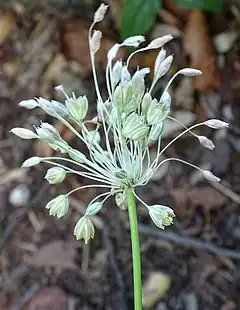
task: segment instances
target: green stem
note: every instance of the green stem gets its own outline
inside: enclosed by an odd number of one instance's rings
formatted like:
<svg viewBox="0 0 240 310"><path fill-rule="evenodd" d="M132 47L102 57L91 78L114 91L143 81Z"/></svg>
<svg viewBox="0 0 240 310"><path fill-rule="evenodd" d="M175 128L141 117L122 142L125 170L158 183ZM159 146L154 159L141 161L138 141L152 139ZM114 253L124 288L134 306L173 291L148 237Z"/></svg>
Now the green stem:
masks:
<svg viewBox="0 0 240 310"><path fill-rule="evenodd" d="M131 236L132 250L133 273L134 295L134 310L142 310L142 290L141 269L141 265L140 246L139 239L138 224L136 208L136 202L135 197L131 189L129 189L127 193L128 209Z"/></svg>

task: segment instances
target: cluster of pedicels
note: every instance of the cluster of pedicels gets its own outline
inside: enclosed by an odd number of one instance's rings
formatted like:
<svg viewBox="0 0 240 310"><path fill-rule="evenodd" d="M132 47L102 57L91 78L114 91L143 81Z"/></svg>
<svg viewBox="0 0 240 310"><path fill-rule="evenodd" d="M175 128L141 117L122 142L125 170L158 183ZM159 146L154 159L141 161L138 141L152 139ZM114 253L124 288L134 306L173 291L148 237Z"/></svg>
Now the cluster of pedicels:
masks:
<svg viewBox="0 0 240 310"><path fill-rule="evenodd" d="M127 209L126 190L131 188L135 196L148 210L150 216L156 226L162 229L172 223L175 215L171 207L160 205L147 205L136 193L136 187L146 185L159 167L169 161L178 161L189 165L198 170L210 181L221 181L210 172L202 169L181 159L175 158L170 158L160 161L160 157L174 142L187 133L194 135L204 147L213 150L214 144L207 137L196 135L192 130L203 125L216 129L228 127L227 123L216 119L212 119L187 128L182 124L184 130L163 148L161 148L161 136L164 126L164 121L168 118L179 123L179 121L170 116L171 108L171 97L168 90L175 77L181 74L187 76L196 76L201 74L200 70L188 68L182 69L171 78L159 99L152 97L152 91L155 85L169 70L173 61L173 55L167 55L163 46L174 38L170 34L153 40L145 47L135 50L128 58L126 62L120 61L114 61L121 47L137 47L146 40L143 36L139 35L128 38L121 43L114 45L107 54L106 79L108 99L104 101L100 92L95 67L95 55L99 49L102 35L101 31L93 29L96 24L102 21L107 9L107 5L101 4L94 16L93 22L89 30L89 43L95 88L97 96L97 116L91 120L86 120L88 109L88 100L86 96L76 97L74 93L70 97L65 91L63 86L56 86L57 90L62 92L66 98L65 103L39 98L21 101L19 105L28 109L39 107L48 114L60 121L84 143L88 150L88 157L64 141L55 127L43 121L34 131L23 128L15 128L10 131L23 139L40 139L47 143L57 152L63 155L58 157L31 157L23 163L22 167L31 167L43 162L54 166L47 171L45 178L51 184L56 184L62 182L68 174L75 174L96 181L96 183L76 188L69 192L58 196L46 204L49 214L60 218L68 213L69 205L69 195L79 190L94 187L100 187L107 190L96 197L89 203L84 216L80 218L75 227L74 234L78 240L83 238L87 244L89 239L94 237L95 230L92 220L92 216L99 212L108 198L114 195L117 206L123 209ZM155 61L153 82L148 90L145 86L145 76L150 72L149 68L138 69L132 76L128 69L131 58L137 53L152 49L161 49ZM151 160L149 146L156 144L157 153L155 158ZM76 166L76 170L64 165L63 163ZM95 127L94 131L88 128L89 123ZM75 125L79 126L79 130L75 129Z"/></svg>

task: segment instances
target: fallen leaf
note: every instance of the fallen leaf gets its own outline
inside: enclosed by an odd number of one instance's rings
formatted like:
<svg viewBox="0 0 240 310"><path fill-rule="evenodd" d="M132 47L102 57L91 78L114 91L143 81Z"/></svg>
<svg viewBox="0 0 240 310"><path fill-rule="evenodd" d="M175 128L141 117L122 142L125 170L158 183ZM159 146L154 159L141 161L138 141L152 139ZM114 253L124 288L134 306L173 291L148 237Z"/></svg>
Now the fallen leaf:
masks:
<svg viewBox="0 0 240 310"><path fill-rule="evenodd" d="M144 284L143 285L143 299L142 303L144 308L149 309L153 307L156 302L165 296L170 287L171 283L171 279L168 275L158 271L151 273Z"/></svg>
<svg viewBox="0 0 240 310"><path fill-rule="evenodd" d="M16 25L16 21L14 16L11 12L7 12L1 11L0 14L0 45L4 43L9 37L12 31Z"/></svg>
<svg viewBox="0 0 240 310"><path fill-rule="evenodd" d="M190 67L199 69L204 73L201 75L193 78L193 88L201 92L205 92L216 89L219 85L219 78L218 76L210 38L208 32L206 19L204 13L199 9L194 9L189 15L186 25L183 31L183 43L185 51L190 57L191 62Z"/></svg>
<svg viewBox="0 0 240 310"><path fill-rule="evenodd" d="M30 264L40 267L46 267L69 268L75 268L74 259L75 255L75 251L74 247L72 243L65 243L61 240L54 240L56 241L49 242L49 243L42 246L33 256L26 258L26 261Z"/></svg>
<svg viewBox="0 0 240 310"><path fill-rule="evenodd" d="M68 298L64 291L57 287L47 287L39 290L37 294L31 298L29 302L22 307L21 310L67 310L69 309L68 304Z"/></svg>
<svg viewBox="0 0 240 310"><path fill-rule="evenodd" d="M92 71L91 63L90 58L89 52L88 33L88 25L82 21L77 23L67 23L64 25L62 33L63 33L62 40L64 55L68 58L75 61L79 62L84 69L85 69L86 75ZM101 42L101 46L95 57L96 63L101 65L105 70L107 62L107 53L112 46L116 43L112 40L107 38L103 36ZM127 51L123 48L119 50L117 59L123 59Z"/></svg>

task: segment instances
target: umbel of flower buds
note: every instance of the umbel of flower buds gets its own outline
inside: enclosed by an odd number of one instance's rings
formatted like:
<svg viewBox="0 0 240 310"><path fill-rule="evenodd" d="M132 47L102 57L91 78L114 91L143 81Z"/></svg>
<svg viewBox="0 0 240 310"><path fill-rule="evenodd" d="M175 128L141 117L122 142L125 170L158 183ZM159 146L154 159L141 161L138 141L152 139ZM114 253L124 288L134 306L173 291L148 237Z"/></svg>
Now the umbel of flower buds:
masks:
<svg viewBox="0 0 240 310"><path fill-rule="evenodd" d="M99 86L95 63L96 54L101 47L102 32L94 28L98 22L102 21L108 7L102 3L94 15L93 22L89 30L89 36L90 58L92 65L94 83L97 99L97 114L92 120L87 120L88 108L88 100L86 96L69 95L61 84L55 88L65 96L64 104L57 101L38 98L21 101L19 105L28 109L40 108L63 124L75 136L77 141L71 141L75 148L62 138L60 134L51 124L43 122L36 129L36 133L26 128L17 127L10 131L23 139L41 139L59 154L49 157L31 157L23 162L23 167L29 167L44 163L52 166L45 175L46 180L51 184L63 182L67 174L74 174L78 177L91 180L91 184L80 186L51 200L46 207L51 215L61 217L67 214L69 207L69 196L75 192L98 186L105 191L97 196L89 203L84 215L77 223L74 230L74 234L77 239L83 239L86 243L94 237L95 229L92 221L94 216L101 210L108 198L114 197L117 206L123 210L128 209L126 192L130 189L136 198L147 208L150 217L157 227L163 229L172 223L175 215L172 209L166 206L158 205L148 206L137 194L137 188L146 185L161 166L170 161L176 161L196 169L210 182L220 182L219 178L210 171L203 170L181 158L163 158L163 154L176 141L186 134L192 134L202 146L210 150L214 150L214 144L209 138L195 133L195 129L202 126L207 126L214 129L228 128L228 123L215 119L210 120L194 125L189 128L171 116L171 103L170 86L178 75L182 75L191 77L201 75L201 70L189 68L180 69L168 81L165 88L159 97L154 96L154 88L157 82L165 76L170 74L173 61L173 55L168 55L164 45L173 39L170 34L153 40L145 47L137 47L146 39L140 35L133 36L113 45L107 53L106 80L106 90L103 101L102 88ZM138 68L134 73L130 67L130 61L137 53L147 51L151 49L160 49L154 65L153 80L150 86L146 87L145 81L150 71L150 68ZM182 126L182 131L162 148L162 135L166 119L176 122ZM135 51L124 61L115 59L120 49L125 46L136 47ZM151 144L155 144L156 156L152 158Z"/></svg>

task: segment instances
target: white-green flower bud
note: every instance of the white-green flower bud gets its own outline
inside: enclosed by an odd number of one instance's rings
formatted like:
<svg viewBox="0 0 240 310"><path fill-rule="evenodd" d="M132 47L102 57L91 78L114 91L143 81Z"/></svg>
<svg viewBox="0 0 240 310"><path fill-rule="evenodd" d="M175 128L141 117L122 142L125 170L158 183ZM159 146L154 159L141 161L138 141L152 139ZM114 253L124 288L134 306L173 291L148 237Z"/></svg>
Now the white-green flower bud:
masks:
<svg viewBox="0 0 240 310"><path fill-rule="evenodd" d="M115 90L113 95L114 103L117 107L122 108L124 103L123 100L123 90L122 86L118 85Z"/></svg>
<svg viewBox="0 0 240 310"><path fill-rule="evenodd" d="M34 139L38 138L37 134L36 134L30 130L23 128L16 127L16 128L11 129L10 132L18 136L23 139Z"/></svg>
<svg viewBox="0 0 240 310"><path fill-rule="evenodd" d="M48 168L46 175L45 174L45 179L51 184L55 184L60 183L64 180L66 175L66 171L63 168L59 167L53 167L49 169Z"/></svg>
<svg viewBox="0 0 240 310"><path fill-rule="evenodd" d="M88 131L86 135L85 133L85 137L88 143L93 144L99 144L101 139L100 133L96 130L91 130L93 131Z"/></svg>
<svg viewBox="0 0 240 310"><path fill-rule="evenodd" d="M83 216L77 223L74 229L74 235L75 235L77 240L84 239L85 243L86 244L87 244L89 240L94 238L95 233L95 229L93 224L92 222L87 216Z"/></svg>
<svg viewBox="0 0 240 310"><path fill-rule="evenodd" d="M98 114L97 115L97 119L99 122L103 122L103 118L106 122L109 118L110 113L111 115L112 106L111 102L108 100L107 100L103 103L100 101L98 101L97 106L97 110Z"/></svg>
<svg viewBox="0 0 240 310"><path fill-rule="evenodd" d="M71 158L75 161L80 163L84 163L86 160L86 156L82 153L75 149L69 149L68 153L70 157Z"/></svg>
<svg viewBox="0 0 240 310"><path fill-rule="evenodd" d="M158 103L156 99L153 99L153 100L150 105L147 112L147 122L149 125L153 125L158 124L158 123L163 121L167 117L170 112L170 107L166 104L164 104Z"/></svg>
<svg viewBox="0 0 240 310"><path fill-rule="evenodd" d="M63 153L68 153L69 147L68 143L63 140L60 140L55 142L54 140L54 143L48 143L48 144L52 149L56 151L65 154Z"/></svg>
<svg viewBox="0 0 240 310"><path fill-rule="evenodd" d="M86 116L88 109L88 100L86 96L81 96L75 99L73 98L70 98L70 100L67 100L66 103L68 110L70 114L74 119L78 121L82 121Z"/></svg>
<svg viewBox="0 0 240 310"><path fill-rule="evenodd" d="M210 171L206 170L202 170L202 172L204 176L208 181L213 182L220 182L221 180L221 179L217 177Z"/></svg>
<svg viewBox="0 0 240 310"><path fill-rule="evenodd" d="M19 103L19 106L29 109L33 109L39 106L36 100L32 99L28 99L30 100L24 100Z"/></svg>
<svg viewBox="0 0 240 310"><path fill-rule="evenodd" d="M216 147L215 146L211 140L204 136L197 136L198 139L202 146L204 146L204 147L209 149L212 150Z"/></svg>
<svg viewBox="0 0 240 310"><path fill-rule="evenodd" d="M60 195L50 201L48 203L46 206L47 209L49 209L49 214L54 216L56 215L58 219L66 214L67 214L69 207L69 200L67 195Z"/></svg>
<svg viewBox="0 0 240 310"><path fill-rule="evenodd" d="M165 123L161 122L157 124L152 126L149 133L148 140L148 144L152 144L156 142L159 138L162 133L164 125L164 124Z"/></svg>
<svg viewBox="0 0 240 310"><path fill-rule="evenodd" d="M102 34L102 32L98 30L95 30L90 41L90 45L91 53L93 54L97 53L98 49L99 50L101 42Z"/></svg>
<svg viewBox="0 0 240 310"><path fill-rule="evenodd" d="M133 75L132 80L132 89L134 94L137 99L137 100L141 100L142 97L145 91L145 85L144 78L137 72Z"/></svg>
<svg viewBox="0 0 240 310"><path fill-rule="evenodd" d="M145 40L144 36L138 35L130 37L126 39L125 39L121 45L124 46L138 47L141 43L145 41Z"/></svg>
<svg viewBox="0 0 240 310"><path fill-rule="evenodd" d="M59 133L56 128L51 125L47 123L44 122L40 125L41 126L36 128L36 131L40 139L41 139L48 142L54 142L62 139Z"/></svg>
<svg viewBox="0 0 240 310"><path fill-rule="evenodd" d="M101 210L103 206L102 202L94 202L96 203L89 204L86 210L85 215L87 216L91 216L95 215Z"/></svg>
<svg viewBox="0 0 240 310"><path fill-rule="evenodd" d="M121 78L121 74L123 66L121 61L118 60L113 66L112 73L112 81L114 89L115 87L119 82Z"/></svg>
<svg viewBox="0 0 240 310"><path fill-rule="evenodd" d="M117 43L115 44L114 44L110 50L109 50L107 55L108 61L111 61L116 58L118 51L121 46L121 45Z"/></svg>
<svg viewBox="0 0 240 310"><path fill-rule="evenodd" d="M152 101L152 97L151 97L150 93L145 93L145 94L142 100L141 107L142 114L146 116L148 109Z"/></svg>
<svg viewBox="0 0 240 310"><path fill-rule="evenodd" d="M127 68L127 66L125 66L122 68L121 77L121 85L123 85L123 86L131 80L131 76Z"/></svg>
<svg viewBox="0 0 240 310"><path fill-rule="evenodd" d="M105 15L108 8L108 5L106 5L103 3L102 3L97 10L94 15L94 20L93 18L94 23L101 22L104 18Z"/></svg>
<svg viewBox="0 0 240 310"><path fill-rule="evenodd" d="M148 67L144 67L146 68L143 68L137 71L138 75L144 78L145 78L146 75L150 73L150 68Z"/></svg>
<svg viewBox="0 0 240 310"><path fill-rule="evenodd" d="M41 162L41 158L36 156L34 157L32 157L28 159L23 162L22 167L31 167L37 165Z"/></svg>
<svg viewBox="0 0 240 310"><path fill-rule="evenodd" d="M226 128L229 127L229 124L223 121L216 119L212 119L205 121L203 124L211 128L216 129Z"/></svg>
<svg viewBox="0 0 240 310"><path fill-rule="evenodd" d="M172 224L173 223L173 219L175 216L174 211L170 208L166 206L160 205L154 205L148 207L149 211L149 214L152 220L156 226L164 230L165 226L168 226Z"/></svg>
<svg viewBox="0 0 240 310"><path fill-rule="evenodd" d="M67 118L69 115L67 108L61 103L53 100L51 101L45 99L40 97L41 98L36 99L39 105L39 107L43 109L47 114L57 118L60 116L64 118Z"/></svg>
<svg viewBox="0 0 240 310"><path fill-rule="evenodd" d="M182 74L189 77L198 76L202 74L202 71L201 71L197 69L189 68L185 68L180 70L179 69L178 74Z"/></svg>
<svg viewBox="0 0 240 310"><path fill-rule="evenodd" d="M149 127L145 124L144 119L144 118L139 116L135 113L132 113L124 120L123 125L123 130L122 132L125 137L130 139L133 140L140 140L146 137L148 133L149 129Z"/></svg>
<svg viewBox="0 0 240 310"><path fill-rule="evenodd" d="M159 53L156 59L154 69L154 74L157 75L158 75L159 67L165 59L166 57L166 50L162 48Z"/></svg>
<svg viewBox="0 0 240 310"><path fill-rule="evenodd" d="M164 59L162 63L159 65L158 70L156 74L156 77L159 78L164 76L169 70L172 64L173 60L173 57L174 56L170 55L165 59Z"/></svg>
<svg viewBox="0 0 240 310"><path fill-rule="evenodd" d="M121 209L124 210L128 209L127 208L127 199L125 193L117 193L115 196L116 205Z"/></svg>
<svg viewBox="0 0 240 310"><path fill-rule="evenodd" d="M166 36L159 37L151 41L150 44L146 47L149 49L156 49L160 48L167 43L173 39L174 38L170 35L164 35Z"/></svg>

